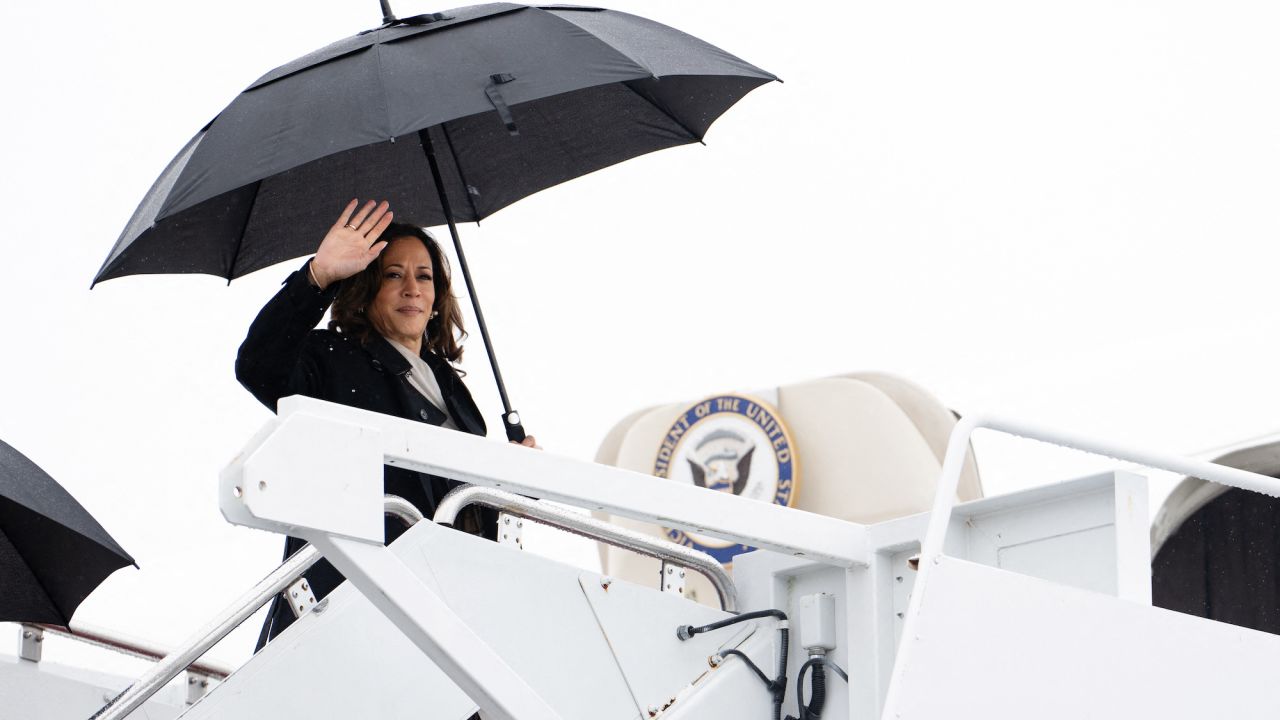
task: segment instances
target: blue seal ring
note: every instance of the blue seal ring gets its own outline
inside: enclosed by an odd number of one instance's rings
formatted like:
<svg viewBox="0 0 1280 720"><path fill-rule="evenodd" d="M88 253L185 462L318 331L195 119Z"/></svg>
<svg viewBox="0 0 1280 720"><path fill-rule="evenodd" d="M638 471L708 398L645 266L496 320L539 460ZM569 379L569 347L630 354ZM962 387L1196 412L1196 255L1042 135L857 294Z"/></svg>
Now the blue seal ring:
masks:
<svg viewBox="0 0 1280 720"><path fill-rule="evenodd" d="M795 482L795 458L790 437L775 410L756 399L740 395L720 395L703 400L687 408L668 429L655 461L653 475L669 479L671 465L683 440L697 425L717 416L728 414L741 416L750 421L768 437L778 470L773 502L785 506L790 506L794 498ZM742 544L730 544L721 546L707 545L699 542L682 530L665 529L670 540L706 553L725 566L730 565L736 555L756 549Z"/></svg>

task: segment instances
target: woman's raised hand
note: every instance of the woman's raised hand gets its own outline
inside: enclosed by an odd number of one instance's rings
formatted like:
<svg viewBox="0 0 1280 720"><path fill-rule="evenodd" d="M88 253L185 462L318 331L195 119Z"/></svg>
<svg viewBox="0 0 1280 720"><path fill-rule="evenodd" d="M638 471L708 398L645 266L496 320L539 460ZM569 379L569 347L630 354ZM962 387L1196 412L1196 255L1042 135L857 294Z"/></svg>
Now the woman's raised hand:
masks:
<svg viewBox="0 0 1280 720"><path fill-rule="evenodd" d="M365 269L387 245L387 241L378 239L391 222L393 215L389 210L389 202L376 203L368 200L357 212L358 200L352 199L322 241L311 264L311 271L315 281L322 290L333 283L350 277Z"/></svg>

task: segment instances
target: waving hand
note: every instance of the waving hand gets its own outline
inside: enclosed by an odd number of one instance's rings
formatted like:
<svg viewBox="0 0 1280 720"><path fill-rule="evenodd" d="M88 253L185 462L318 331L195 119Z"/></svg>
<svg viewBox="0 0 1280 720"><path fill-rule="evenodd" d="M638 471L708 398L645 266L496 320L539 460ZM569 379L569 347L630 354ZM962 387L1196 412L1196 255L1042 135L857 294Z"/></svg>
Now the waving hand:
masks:
<svg viewBox="0 0 1280 720"><path fill-rule="evenodd" d="M311 264L312 277L322 290L332 283L355 275L366 268L387 245L387 241L378 239L394 218L386 201L375 204L373 200L367 201L357 212L358 200L352 199L322 241Z"/></svg>

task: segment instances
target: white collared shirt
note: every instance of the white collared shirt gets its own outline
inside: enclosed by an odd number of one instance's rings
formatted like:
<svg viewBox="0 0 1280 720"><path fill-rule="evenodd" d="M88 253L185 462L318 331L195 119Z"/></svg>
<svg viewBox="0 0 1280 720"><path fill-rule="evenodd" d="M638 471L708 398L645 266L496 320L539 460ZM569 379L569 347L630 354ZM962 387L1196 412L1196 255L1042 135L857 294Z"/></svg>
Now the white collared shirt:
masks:
<svg viewBox="0 0 1280 720"><path fill-rule="evenodd" d="M410 371L408 377L410 384L429 402L444 413L446 418L441 427L455 430L459 429L449 414L440 386L430 366L418 355L408 348L393 340L387 341L410 362Z"/></svg>

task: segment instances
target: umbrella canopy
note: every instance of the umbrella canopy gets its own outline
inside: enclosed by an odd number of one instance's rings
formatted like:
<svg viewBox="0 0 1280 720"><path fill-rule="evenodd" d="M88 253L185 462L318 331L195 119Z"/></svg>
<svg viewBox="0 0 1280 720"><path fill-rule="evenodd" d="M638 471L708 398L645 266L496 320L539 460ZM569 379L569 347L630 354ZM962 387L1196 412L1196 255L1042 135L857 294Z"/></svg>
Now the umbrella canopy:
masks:
<svg viewBox="0 0 1280 720"><path fill-rule="evenodd" d="M33 462L6 443L0 440L0 589L0 621L39 622L66 626L80 603L110 574L134 561L69 493Z"/></svg>
<svg viewBox="0 0 1280 720"><path fill-rule="evenodd" d="M534 192L648 152L701 140L713 121L750 91L777 77L691 36L633 15L595 8L525 6L500 2L406 19L340 41L267 73L239 96L180 151L143 200L93 281L144 273L207 273L232 279L281 261L312 253L339 209L354 196L386 198L398 216L427 225L479 220ZM426 154L434 146L441 182L434 183Z"/></svg>

